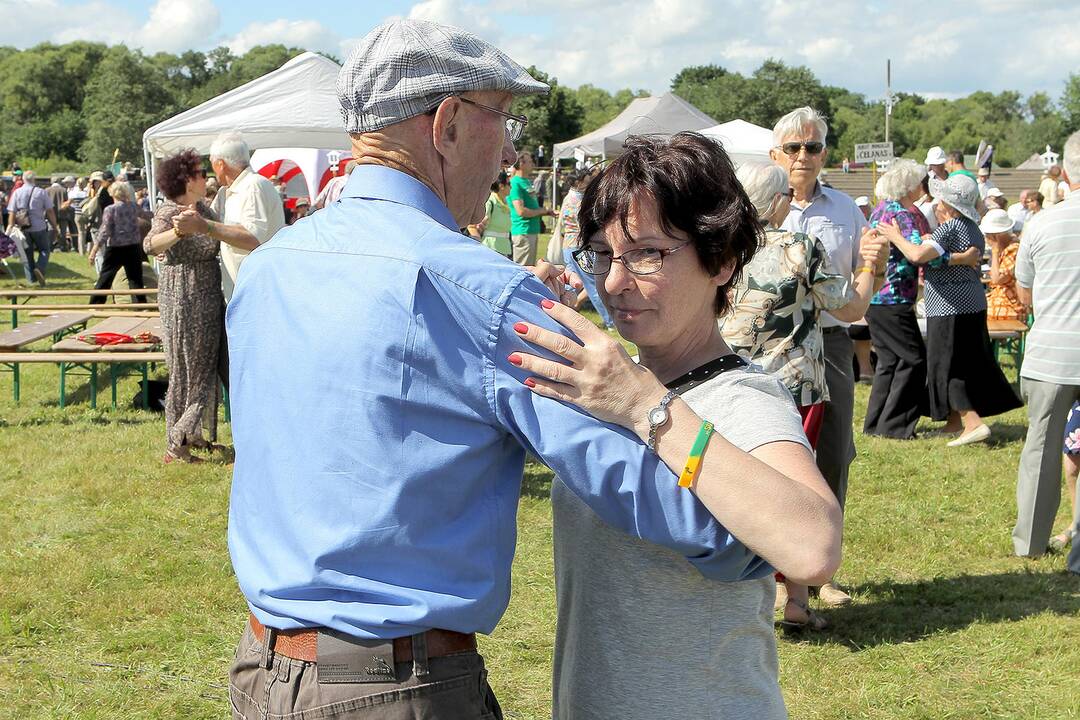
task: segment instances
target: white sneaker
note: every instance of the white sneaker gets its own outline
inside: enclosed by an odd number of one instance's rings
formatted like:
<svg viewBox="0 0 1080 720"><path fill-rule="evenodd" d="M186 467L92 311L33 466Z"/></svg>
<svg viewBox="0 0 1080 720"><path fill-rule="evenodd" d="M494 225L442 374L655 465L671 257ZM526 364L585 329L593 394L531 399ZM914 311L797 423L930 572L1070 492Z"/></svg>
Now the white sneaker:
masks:
<svg viewBox="0 0 1080 720"><path fill-rule="evenodd" d="M946 444L950 447L957 447L987 440L991 435L991 429L985 424L983 424L971 431L962 435L954 440Z"/></svg>

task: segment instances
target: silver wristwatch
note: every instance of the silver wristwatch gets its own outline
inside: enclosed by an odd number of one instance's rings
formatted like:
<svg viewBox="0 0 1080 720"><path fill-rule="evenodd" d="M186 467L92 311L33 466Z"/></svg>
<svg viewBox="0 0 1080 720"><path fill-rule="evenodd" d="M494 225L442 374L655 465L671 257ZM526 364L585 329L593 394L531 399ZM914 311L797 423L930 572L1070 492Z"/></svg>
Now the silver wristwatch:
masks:
<svg viewBox="0 0 1080 720"><path fill-rule="evenodd" d="M676 396L675 391L668 391L663 397L658 405L649 411L647 417L650 425L647 446L655 452L655 443L657 430L668 422L670 417L668 407L671 402Z"/></svg>

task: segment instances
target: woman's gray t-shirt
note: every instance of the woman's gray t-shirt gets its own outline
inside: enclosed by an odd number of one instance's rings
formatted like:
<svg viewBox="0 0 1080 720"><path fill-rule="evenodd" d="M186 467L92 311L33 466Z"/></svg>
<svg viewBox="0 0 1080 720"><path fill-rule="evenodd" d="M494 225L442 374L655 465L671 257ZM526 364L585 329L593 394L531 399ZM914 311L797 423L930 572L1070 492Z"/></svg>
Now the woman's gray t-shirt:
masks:
<svg viewBox="0 0 1080 720"><path fill-rule="evenodd" d="M773 577L735 582L708 581L678 553L621 532L606 525L557 477L552 488L558 620L554 661L554 719L563 720L608 718L650 720L673 717L768 720L787 717L779 687L777 654L773 623L775 584ZM797 409L782 382L756 369L728 371L686 391L682 396L698 415L714 422L717 432L745 452L778 440L808 445ZM673 484L672 492L687 492Z"/></svg>

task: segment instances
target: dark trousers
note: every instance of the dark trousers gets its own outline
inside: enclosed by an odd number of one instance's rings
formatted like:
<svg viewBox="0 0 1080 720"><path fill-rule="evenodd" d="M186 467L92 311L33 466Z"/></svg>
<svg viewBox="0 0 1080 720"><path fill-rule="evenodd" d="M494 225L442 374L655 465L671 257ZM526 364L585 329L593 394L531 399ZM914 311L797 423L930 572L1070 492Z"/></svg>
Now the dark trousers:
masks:
<svg viewBox="0 0 1080 720"><path fill-rule="evenodd" d="M35 269L40 271L44 275L47 268L51 251L50 245L51 241L51 234L49 229L35 231L23 230L26 241L26 256L27 262L23 269L28 283L34 283L34 273ZM37 251L37 259L33 256Z"/></svg>
<svg viewBox="0 0 1080 720"><path fill-rule="evenodd" d="M867 313L872 342L878 358L864 424L864 433L899 439L914 438L917 421L926 410L927 400L926 377L926 351L917 322L913 303L892 305L871 305Z"/></svg>
<svg viewBox="0 0 1080 720"><path fill-rule="evenodd" d="M102 266L95 289L111 289L118 270L123 266L131 289L143 288L142 251L140 245L124 245L124 246L104 248ZM90 304L104 304L106 299L104 296L96 296L90 299ZM134 302L143 303L147 302L146 296L134 296Z"/></svg>
<svg viewBox="0 0 1080 720"><path fill-rule="evenodd" d="M855 456L853 437L853 412L854 396L853 345L845 327L826 328L823 333L826 368L826 383L831 398L825 403L820 435L816 449L817 466L843 509L845 504L848 481L848 468Z"/></svg>
<svg viewBox="0 0 1080 720"><path fill-rule="evenodd" d="M57 241L60 247L65 251L69 251L75 246L78 236L78 228L75 222L75 218L73 212L71 215L58 213Z"/></svg>
<svg viewBox="0 0 1080 720"><path fill-rule="evenodd" d="M415 663L395 663L395 680L387 682L350 683L318 683L317 664L294 660L266 650L250 629L246 627L229 674L229 692L232 716L236 720L262 720L266 718L317 718L328 720L415 720L422 717L431 720L501 720L503 716L498 702L488 683L483 659L476 651L426 659L427 673L418 676Z"/></svg>

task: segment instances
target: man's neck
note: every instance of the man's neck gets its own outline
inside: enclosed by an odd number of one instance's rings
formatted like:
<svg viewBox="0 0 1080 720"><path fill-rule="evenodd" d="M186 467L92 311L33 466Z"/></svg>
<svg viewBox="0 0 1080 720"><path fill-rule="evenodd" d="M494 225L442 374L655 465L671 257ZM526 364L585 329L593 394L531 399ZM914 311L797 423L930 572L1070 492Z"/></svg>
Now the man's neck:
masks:
<svg viewBox="0 0 1080 720"><path fill-rule="evenodd" d="M809 186L793 187L794 194L793 201L800 204L800 206L805 205L811 202L816 192L818 186L818 182L816 179Z"/></svg>

